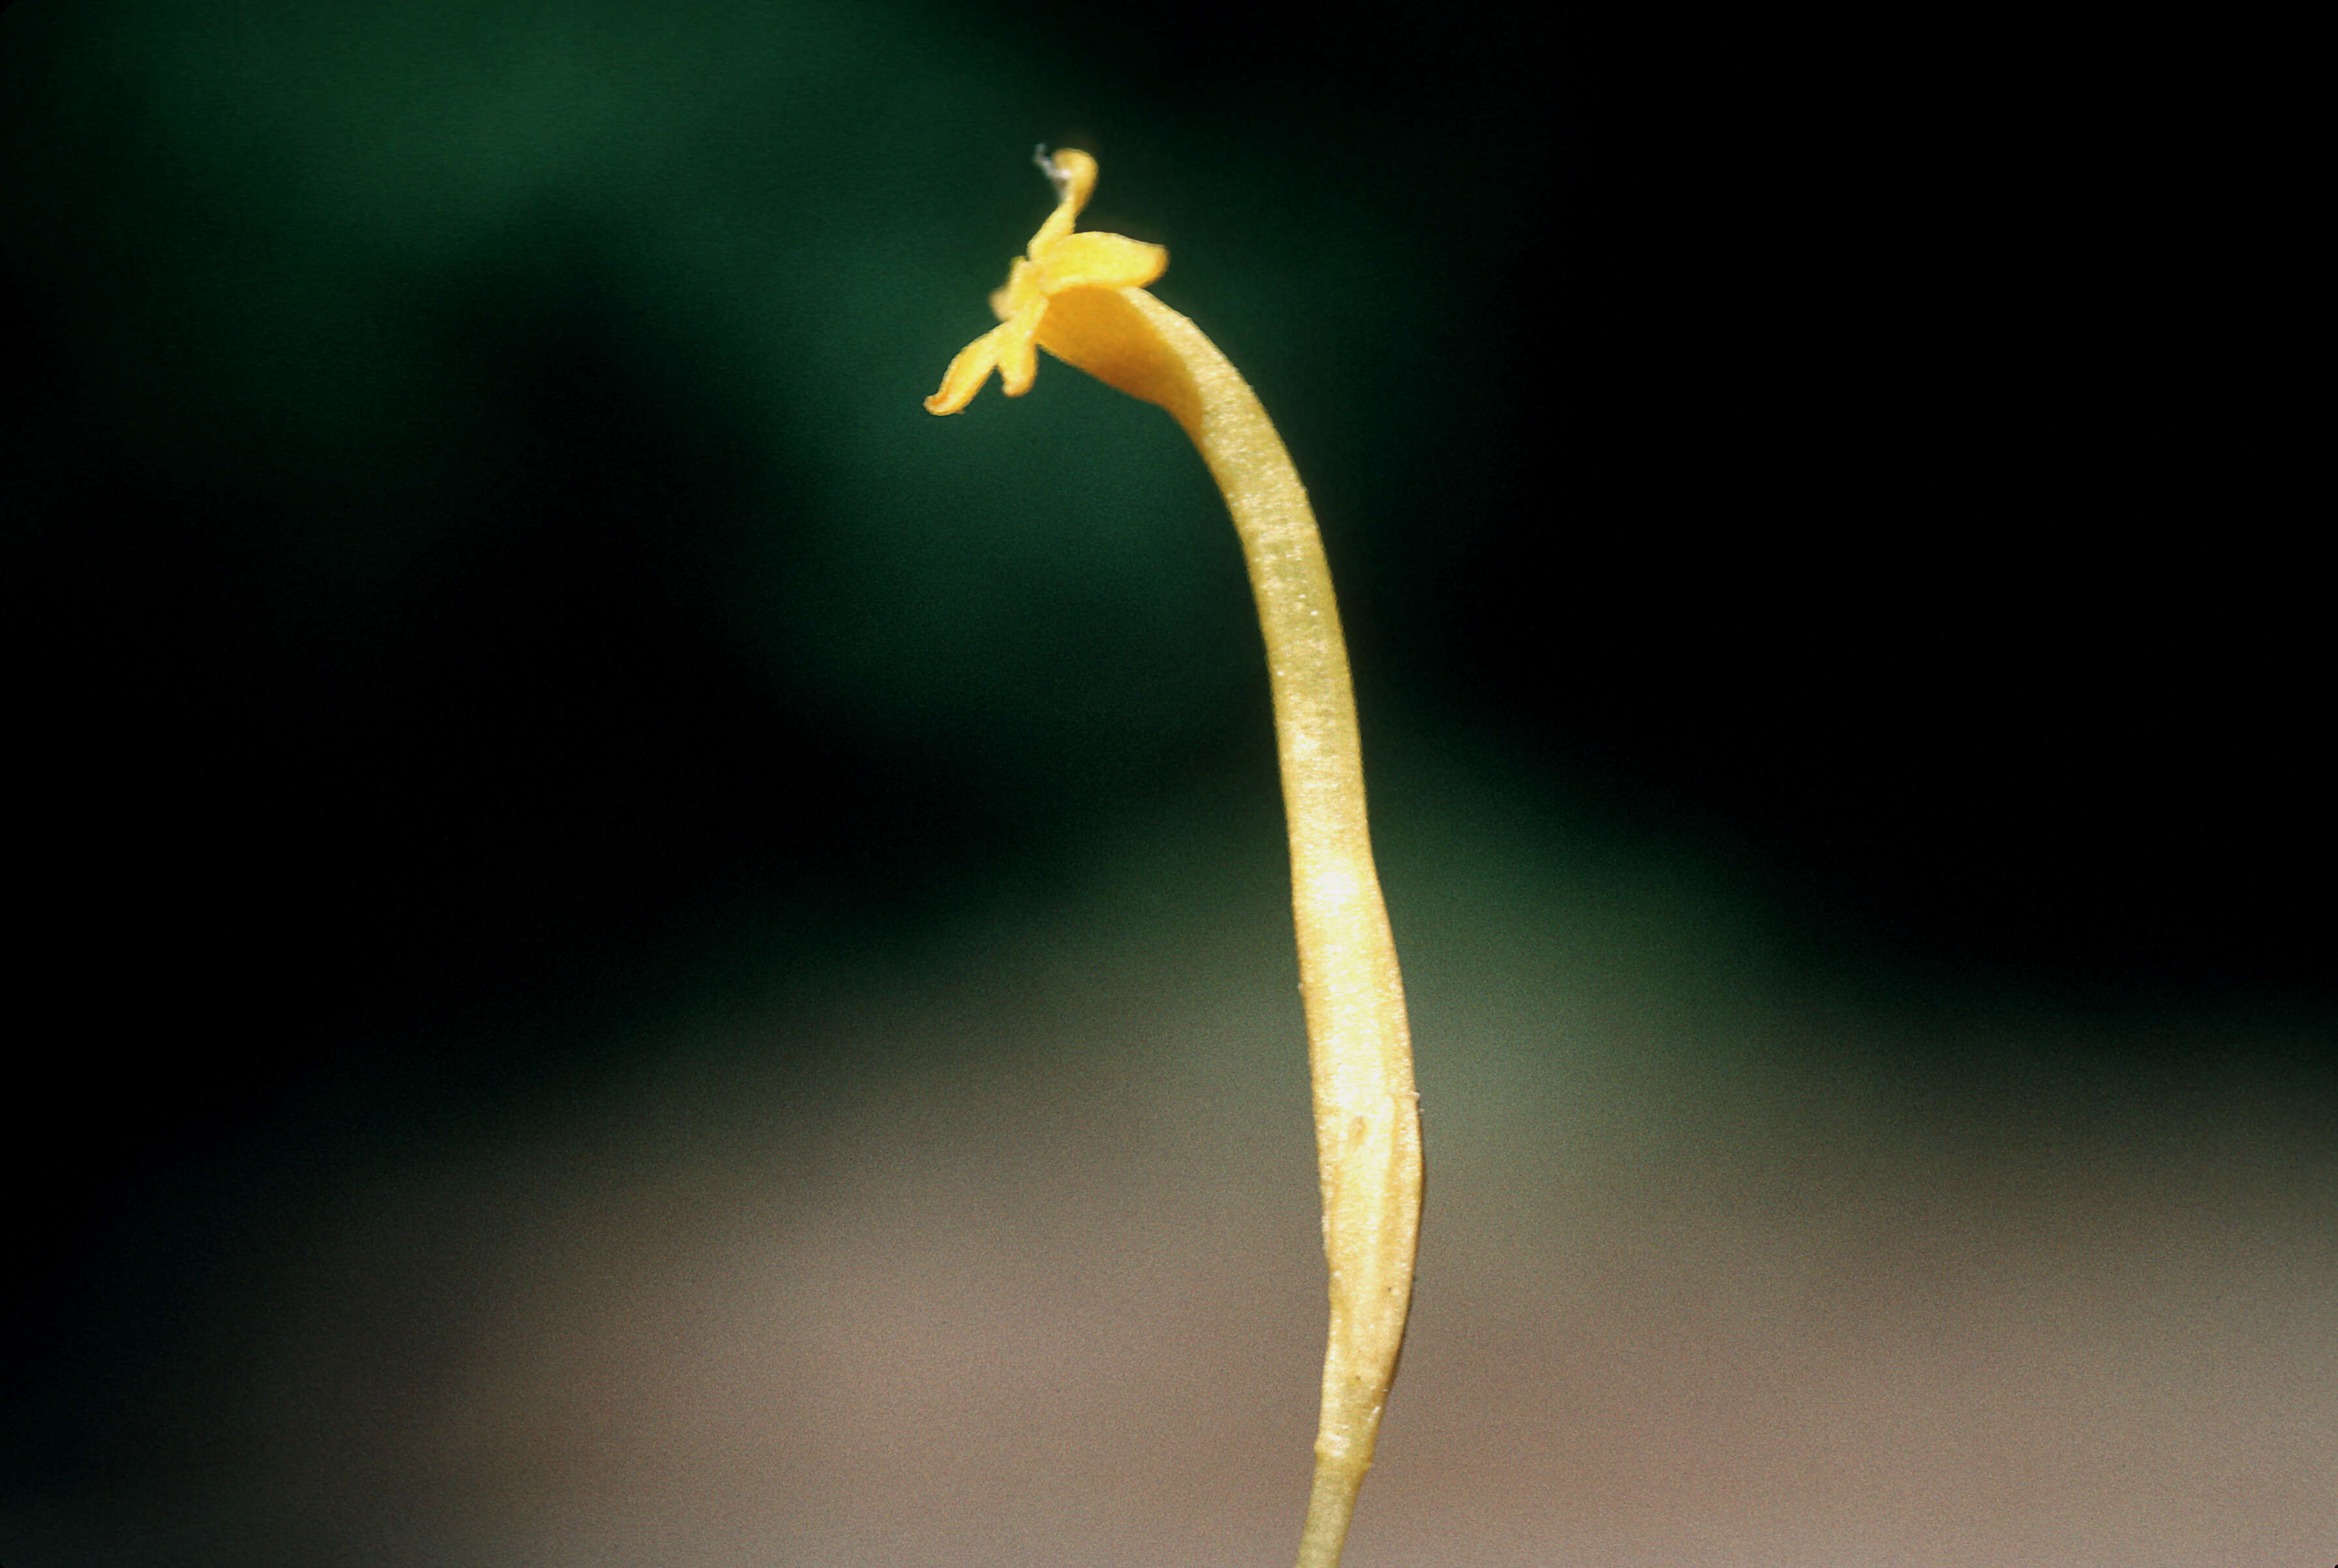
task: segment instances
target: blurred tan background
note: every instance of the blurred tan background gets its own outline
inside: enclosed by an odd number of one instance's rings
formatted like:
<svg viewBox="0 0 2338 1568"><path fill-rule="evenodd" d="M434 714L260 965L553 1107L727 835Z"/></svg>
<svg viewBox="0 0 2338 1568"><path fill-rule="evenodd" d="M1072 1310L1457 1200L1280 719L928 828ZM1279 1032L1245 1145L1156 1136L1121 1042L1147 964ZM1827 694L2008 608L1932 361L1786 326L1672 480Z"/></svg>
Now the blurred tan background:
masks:
<svg viewBox="0 0 2338 1568"><path fill-rule="evenodd" d="M1303 1493L1322 1306L1299 1030L1272 824L1255 800L1231 806L1242 830L1188 812L1132 821L1076 883L966 911L918 943L770 977L742 972L644 1027L624 1069L539 1112L410 1146L254 1228L206 1302L200 1347L137 1401L170 1460L134 1507L51 1524L78 1552L44 1559L44 1530L19 1520L24 1560L548 1565L1275 1563L1289 1552ZM1351 1554L1357 1564L2312 1563L2332 1537L2338 1476L2338 1235L2323 1113L2247 1066L2139 1073L2058 1020L1970 999L1881 1006L1813 980L1682 867L1570 856L1468 768L1399 761L1381 794L1388 879L1412 978L1433 1192L1412 1336ZM2263 1044L2201 1020L2205 1055ZM815 1048L820 1068L775 1068L771 1042ZM1948 1043L1954 1070L1910 1068Z"/></svg>

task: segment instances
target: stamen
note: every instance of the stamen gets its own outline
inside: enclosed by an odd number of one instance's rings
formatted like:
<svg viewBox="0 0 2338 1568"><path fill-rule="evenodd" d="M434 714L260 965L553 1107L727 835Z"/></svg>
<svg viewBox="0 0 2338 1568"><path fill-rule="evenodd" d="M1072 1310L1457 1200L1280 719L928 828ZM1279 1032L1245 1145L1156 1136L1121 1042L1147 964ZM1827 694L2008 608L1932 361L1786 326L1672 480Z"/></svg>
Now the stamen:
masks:
<svg viewBox="0 0 2338 1568"><path fill-rule="evenodd" d="M1046 144L1043 142L1035 145L1034 162L1047 178L1059 201L1069 199L1068 172L1059 169L1047 151Z"/></svg>

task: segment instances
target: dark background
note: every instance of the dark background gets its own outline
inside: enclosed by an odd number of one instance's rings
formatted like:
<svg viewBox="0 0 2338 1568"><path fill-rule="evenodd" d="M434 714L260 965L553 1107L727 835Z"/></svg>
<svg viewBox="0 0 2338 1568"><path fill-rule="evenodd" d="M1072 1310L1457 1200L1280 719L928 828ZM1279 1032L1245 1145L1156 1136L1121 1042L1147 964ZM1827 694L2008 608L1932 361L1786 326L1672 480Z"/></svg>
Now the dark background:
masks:
<svg viewBox="0 0 2338 1568"><path fill-rule="evenodd" d="M2294 546L2296 415L2251 367L2281 240L2229 176L2229 149L2284 113L2247 48L2059 16L1559 8L1530 36L1504 7L500 5L26 3L0 16L0 416L19 1018L0 1472L33 1492L127 1465L108 1412L209 1246L287 1166L480 1115L583 1074L748 917L844 946L930 926L986 887L1065 876L1132 803L1259 784L1272 764L1237 561L1191 456L1052 363L1031 400L932 422L916 409L1046 203L1028 144L1077 141L1104 159L1094 222L1171 244L1164 298L1203 321L1276 411L1331 534L1371 734L1479 758L1567 822L1705 865L1810 963L1852 988L1979 991L2085 1020L2099 1051L2164 1069L2172 1018L2247 1018L2315 1066L2338 996L2329 970L2326 595Z"/></svg>

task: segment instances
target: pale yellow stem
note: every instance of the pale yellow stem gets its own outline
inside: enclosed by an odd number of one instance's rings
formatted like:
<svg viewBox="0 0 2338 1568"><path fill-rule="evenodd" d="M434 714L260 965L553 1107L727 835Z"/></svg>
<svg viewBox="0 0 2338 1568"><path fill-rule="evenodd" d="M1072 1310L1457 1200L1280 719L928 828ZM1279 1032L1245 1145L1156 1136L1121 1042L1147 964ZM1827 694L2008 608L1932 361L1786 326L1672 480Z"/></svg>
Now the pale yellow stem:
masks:
<svg viewBox="0 0 2338 1568"><path fill-rule="evenodd" d="M1350 671L1321 534L1289 456L1251 387L1197 327L1141 289L1074 290L1056 297L1036 334L1040 346L1116 387L1167 407L1193 438L1224 494L1243 548L1267 648L1290 843L1301 979L1308 1030L1331 1308L1313 1485L1298 1558L1300 1568L1336 1568L1360 1485L1371 1463L1381 1411L1397 1367L1410 1304L1423 1183L1419 1113L1400 976L1369 840L1360 740Z"/></svg>

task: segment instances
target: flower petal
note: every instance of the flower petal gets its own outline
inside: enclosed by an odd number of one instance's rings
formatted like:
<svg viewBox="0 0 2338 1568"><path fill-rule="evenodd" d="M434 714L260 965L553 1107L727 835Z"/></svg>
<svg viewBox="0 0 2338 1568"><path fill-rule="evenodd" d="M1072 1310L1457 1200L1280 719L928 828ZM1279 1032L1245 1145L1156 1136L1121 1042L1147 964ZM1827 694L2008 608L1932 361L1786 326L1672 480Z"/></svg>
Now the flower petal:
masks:
<svg viewBox="0 0 2338 1568"><path fill-rule="evenodd" d="M1071 290L1052 301L1036 334L1037 344L1057 358L1125 393L1163 406L1190 431L1198 431L1203 397L1194 382L1192 366L1200 361L1182 346L1184 333L1199 334L1191 324L1144 290Z"/></svg>
<svg viewBox="0 0 2338 1568"><path fill-rule="evenodd" d="M1076 149L1064 149L1050 158L1042 158L1039 164L1058 193L1058 205L1036 233L1026 252L1036 259L1045 250L1068 235L1095 187L1097 172L1095 162L1088 153Z"/></svg>
<svg viewBox="0 0 2338 1568"><path fill-rule="evenodd" d="M989 295L988 301L995 315L1002 323L1035 299L1045 298L1040 283L1040 272L1035 264L1021 256L1013 260L1007 282Z"/></svg>
<svg viewBox="0 0 2338 1568"><path fill-rule="evenodd" d="M994 331L999 340L997 356L1003 391L1008 397L1020 397L1028 391L1036 377L1036 357L1033 338L1049 305L1044 296L1032 299Z"/></svg>
<svg viewBox="0 0 2338 1568"><path fill-rule="evenodd" d="M1143 287L1160 278L1169 262L1166 248L1108 232L1085 231L1071 233L1056 241L1036 258L1040 274L1040 287L1050 295L1070 289Z"/></svg>
<svg viewBox="0 0 2338 1568"><path fill-rule="evenodd" d="M961 410L976 396L999 361L1001 335L1008 329L1003 325L983 334L962 349L949 364L938 391L924 401L925 409L934 415L948 415Z"/></svg>

